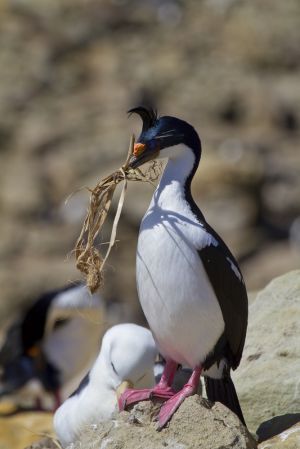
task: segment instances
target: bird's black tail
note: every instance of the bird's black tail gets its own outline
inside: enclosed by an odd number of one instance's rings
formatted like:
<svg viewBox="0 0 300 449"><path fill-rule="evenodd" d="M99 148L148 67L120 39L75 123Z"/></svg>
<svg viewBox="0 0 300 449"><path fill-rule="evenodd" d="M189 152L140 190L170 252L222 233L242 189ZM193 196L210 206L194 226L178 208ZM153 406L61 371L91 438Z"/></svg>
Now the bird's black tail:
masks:
<svg viewBox="0 0 300 449"><path fill-rule="evenodd" d="M205 383L207 396L210 401L215 402L217 401L223 404L238 416L242 423L246 426L242 411L240 406L235 387L232 380L230 376L227 376L221 379L216 379L205 377Z"/></svg>

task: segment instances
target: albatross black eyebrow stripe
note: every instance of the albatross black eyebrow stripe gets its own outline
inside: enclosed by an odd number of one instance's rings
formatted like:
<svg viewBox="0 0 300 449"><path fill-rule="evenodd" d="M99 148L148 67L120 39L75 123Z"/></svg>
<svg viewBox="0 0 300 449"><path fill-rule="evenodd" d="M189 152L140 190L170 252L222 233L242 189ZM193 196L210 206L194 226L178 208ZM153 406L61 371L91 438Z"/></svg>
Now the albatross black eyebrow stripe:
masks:
<svg viewBox="0 0 300 449"><path fill-rule="evenodd" d="M111 360L111 365L113 369L113 371L114 371L117 376L118 374L114 365L112 361Z"/></svg>

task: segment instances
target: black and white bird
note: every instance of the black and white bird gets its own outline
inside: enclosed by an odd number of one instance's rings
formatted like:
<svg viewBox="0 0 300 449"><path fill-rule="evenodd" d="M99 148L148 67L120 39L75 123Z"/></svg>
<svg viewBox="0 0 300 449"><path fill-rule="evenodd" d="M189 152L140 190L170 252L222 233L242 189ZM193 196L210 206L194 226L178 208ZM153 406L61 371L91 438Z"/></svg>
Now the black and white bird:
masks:
<svg viewBox="0 0 300 449"><path fill-rule="evenodd" d="M21 319L13 324L8 330L5 340L0 350L0 365L2 372L0 376L0 397L9 396L14 397L17 403L34 404L40 408L45 408L43 403L47 397L47 402L54 408L61 404L62 389L65 385L89 367L95 357L99 347L99 340L103 332L104 305L101 297L97 294L91 295L85 286L77 283L57 290L44 293L32 304Z"/></svg>
<svg viewBox="0 0 300 449"><path fill-rule="evenodd" d="M59 407L54 416L54 427L58 437L63 446L70 444L77 439L84 426L94 424L111 419L112 415L117 410L118 396L128 384L140 388L151 387L155 386L154 369L154 364L157 353L157 349L151 333L148 329L134 324L125 323L114 326L107 331L103 338L100 352L90 372L82 381L77 390Z"/></svg>
<svg viewBox="0 0 300 449"><path fill-rule="evenodd" d="M153 389L140 391L129 389L122 395L120 409L125 408L128 404L153 397L158 397L166 401L161 408L159 416L159 429L166 424L185 398L195 393L199 383L200 375L204 375L208 399L221 402L237 414L244 424L244 419L230 374L231 369L236 369L240 363L246 335L248 310L247 294L242 274L234 257L223 241L207 222L193 199L191 192L191 183L199 164L201 155L201 141L195 129L185 121L169 116L158 117L153 111L142 107L130 109L129 113L136 113L142 118L143 124L142 132L135 146L130 165L134 169L148 161L158 158L167 158L168 162L148 209L141 222L137 248L136 271L138 292L141 305L160 352L167 361L161 380ZM175 370L178 364L190 366L193 372L188 382L179 393L175 394L171 387Z"/></svg>

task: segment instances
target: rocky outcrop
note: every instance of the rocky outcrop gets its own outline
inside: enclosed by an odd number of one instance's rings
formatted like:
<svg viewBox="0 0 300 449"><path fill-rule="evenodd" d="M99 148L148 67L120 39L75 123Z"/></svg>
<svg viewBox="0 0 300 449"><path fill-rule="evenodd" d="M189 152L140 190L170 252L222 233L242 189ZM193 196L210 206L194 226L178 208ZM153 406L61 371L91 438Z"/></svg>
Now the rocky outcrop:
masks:
<svg viewBox="0 0 300 449"><path fill-rule="evenodd" d="M275 279L264 289L259 293L249 309L249 324L245 347L241 364L233 376L247 424L251 431L255 431L261 423L279 415L294 414L300 411L299 377L300 367L300 331L299 324L300 302L300 270L296 270Z"/></svg>
<svg viewBox="0 0 300 449"><path fill-rule="evenodd" d="M174 449L253 449L257 447L255 440L235 415L221 404L217 403L213 405L207 400L196 395L187 399L173 417L168 427L157 433L155 418L159 407L149 402L143 402L134 406L130 412L124 412L115 416L115 420L87 428L83 434L81 440L74 444L71 449L90 449L94 448L101 449L163 449L167 448Z"/></svg>
<svg viewBox="0 0 300 449"><path fill-rule="evenodd" d="M300 422L282 432L278 435L272 438L265 441L258 446L258 449L299 449L300 445Z"/></svg>

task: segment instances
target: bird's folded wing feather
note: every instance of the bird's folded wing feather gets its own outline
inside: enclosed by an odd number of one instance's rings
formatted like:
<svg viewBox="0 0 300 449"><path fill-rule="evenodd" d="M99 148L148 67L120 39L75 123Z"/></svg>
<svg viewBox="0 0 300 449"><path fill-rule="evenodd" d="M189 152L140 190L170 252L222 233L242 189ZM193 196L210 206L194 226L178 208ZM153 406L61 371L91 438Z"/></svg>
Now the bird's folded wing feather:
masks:
<svg viewBox="0 0 300 449"><path fill-rule="evenodd" d="M218 245L211 244L197 251L199 255L206 271L208 277L213 287L221 308L225 324L225 336L228 341L230 349L232 353L232 368L234 369L239 365L244 345L247 327L248 311L248 302L246 289L242 275L234 258L222 239L211 229L208 230L217 239Z"/></svg>

